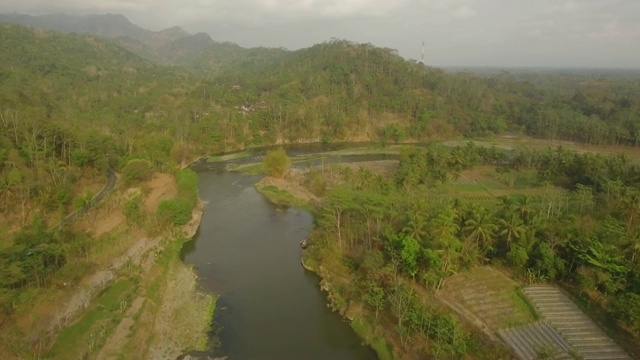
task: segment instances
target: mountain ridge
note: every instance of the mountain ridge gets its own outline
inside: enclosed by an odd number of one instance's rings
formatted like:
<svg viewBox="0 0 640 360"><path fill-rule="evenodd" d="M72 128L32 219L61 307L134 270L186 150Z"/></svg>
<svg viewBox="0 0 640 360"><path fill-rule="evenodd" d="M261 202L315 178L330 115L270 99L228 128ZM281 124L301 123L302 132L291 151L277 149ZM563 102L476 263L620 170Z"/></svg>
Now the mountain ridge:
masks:
<svg viewBox="0 0 640 360"><path fill-rule="evenodd" d="M0 23L10 23L60 32L86 34L108 39L144 58L163 64L177 64L187 61L192 57L211 49L216 43L207 33L190 34L179 26L175 26L158 31L152 31L141 27L133 23L125 15L108 13L106 14L76 15L60 14L51 14L36 16L21 14L0 14Z"/></svg>

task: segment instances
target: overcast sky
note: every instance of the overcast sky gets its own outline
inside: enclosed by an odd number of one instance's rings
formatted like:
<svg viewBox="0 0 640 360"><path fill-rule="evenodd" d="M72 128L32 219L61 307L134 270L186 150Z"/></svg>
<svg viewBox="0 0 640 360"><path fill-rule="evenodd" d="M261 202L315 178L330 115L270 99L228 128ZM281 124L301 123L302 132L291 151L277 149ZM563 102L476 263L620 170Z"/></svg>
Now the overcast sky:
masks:
<svg viewBox="0 0 640 360"><path fill-rule="evenodd" d="M178 25L190 32L207 32L214 40L234 42L246 47L263 46L297 49L335 38L368 43L397 50L407 59L419 59L423 40L426 44L426 63L438 66L551 66L574 67L640 67L640 0L346 0L0 0L0 12L15 12L36 15L50 13L122 13L134 23L148 29L157 30Z"/></svg>

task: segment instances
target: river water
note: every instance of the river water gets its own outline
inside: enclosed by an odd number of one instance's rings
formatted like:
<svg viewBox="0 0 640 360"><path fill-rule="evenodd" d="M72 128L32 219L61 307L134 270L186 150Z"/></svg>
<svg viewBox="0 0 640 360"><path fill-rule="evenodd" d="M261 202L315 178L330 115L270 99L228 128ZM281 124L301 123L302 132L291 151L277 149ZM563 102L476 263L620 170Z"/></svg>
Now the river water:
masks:
<svg viewBox="0 0 640 360"><path fill-rule="evenodd" d="M300 264L301 252L299 242L307 236L313 225L313 217L305 211L294 209L280 209L270 203L254 189L253 184L261 177L229 172L217 167L202 165L193 166L200 176L199 197L208 203L197 236L183 248L183 262L194 265L203 289L219 295L215 318L215 325L221 345L212 355L229 356L229 360L242 359L376 359L375 353L369 348L362 346L360 340L341 317L326 307L326 295L319 290L319 277L304 270Z"/></svg>

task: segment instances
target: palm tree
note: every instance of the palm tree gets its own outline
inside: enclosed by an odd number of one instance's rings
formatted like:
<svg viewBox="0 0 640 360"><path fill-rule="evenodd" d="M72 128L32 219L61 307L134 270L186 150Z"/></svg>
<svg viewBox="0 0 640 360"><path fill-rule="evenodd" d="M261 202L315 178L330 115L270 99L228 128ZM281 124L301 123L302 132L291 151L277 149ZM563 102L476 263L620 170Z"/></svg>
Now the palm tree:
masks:
<svg viewBox="0 0 640 360"><path fill-rule="evenodd" d="M498 233L504 240L506 244L506 250L509 251L513 241L518 239L523 236L526 231L526 228L522 222L521 218L514 213L506 218L502 218L498 220Z"/></svg>
<svg viewBox="0 0 640 360"><path fill-rule="evenodd" d="M5 181L0 181L0 199L2 199L2 204L4 204L2 211L6 211L8 209L12 195L11 186Z"/></svg>
<svg viewBox="0 0 640 360"><path fill-rule="evenodd" d="M459 258L460 254L461 245L459 240L455 236L451 236L441 241L442 245L439 250L436 250L436 253L440 255L442 262L441 271L448 275L452 271L457 258Z"/></svg>
<svg viewBox="0 0 640 360"><path fill-rule="evenodd" d="M628 242L624 246L624 252L631 256L631 260L632 266L636 259L640 259L640 231L636 229L629 237Z"/></svg>
<svg viewBox="0 0 640 360"><path fill-rule="evenodd" d="M500 202L499 204L498 215L502 217L503 217L507 216L513 212L514 204L515 206L515 201L513 197L511 196L503 196L499 197Z"/></svg>
<svg viewBox="0 0 640 360"><path fill-rule="evenodd" d="M374 174L370 171L364 167L360 167L357 172L356 179L357 183L357 187L360 189L365 189L370 187L373 182L374 178Z"/></svg>
<svg viewBox="0 0 640 360"><path fill-rule="evenodd" d="M619 199L623 186L623 182L618 179L616 180L607 180L604 185L604 189L606 193L607 198L606 199L608 206L611 206L614 201Z"/></svg>
<svg viewBox="0 0 640 360"><path fill-rule="evenodd" d="M471 241L474 242L476 247L480 249L486 250L486 248L490 243L498 227L494 223L490 212L484 208L479 208L471 213L471 217L464 222L463 232L467 234L467 241Z"/></svg>
<svg viewBox="0 0 640 360"><path fill-rule="evenodd" d="M433 220L431 226L431 236L435 242L442 242L451 237L455 237L456 233L458 232L459 228L455 220L457 215L454 210L450 207L445 207Z"/></svg>
<svg viewBox="0 0 640 360"><path fill-rule="evenodd" d="M409 219L407 225L403 228L403 232L412 237L420 242L424 239L428 232L425 230L427 222L423 215L417 212L410 211L408 214Z"/></svg>
<svg viewBox="0 0 640 360"><path fill-rule="evenodd" d="M640 192L632 190L628 195L624 197L624 205L627 210L628 214L628 230L630 230L636 220L640 215Z"/></svg>
<svg viewBox="0 0 640 360"><path fill-rule="evenodd" d="M520 217L520 218L525 224L529 222L530 218L530 214L531 214L533 210L532 205L532 198L527 195L522 195L517 199L516 204L516 210Z"/></svg>

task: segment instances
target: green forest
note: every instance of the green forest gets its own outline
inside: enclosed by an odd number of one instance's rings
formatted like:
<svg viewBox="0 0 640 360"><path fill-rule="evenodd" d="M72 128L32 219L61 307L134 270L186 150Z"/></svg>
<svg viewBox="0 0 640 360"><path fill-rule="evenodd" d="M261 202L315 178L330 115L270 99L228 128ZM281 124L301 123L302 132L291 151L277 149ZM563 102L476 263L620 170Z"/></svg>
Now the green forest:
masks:
<svg viewBox="0 0 640 360"><path fill-rule="evenodd" d="M67 34L3 23L0 27L0 237L0 327L11 328L16 313L24 312L43 289L79 279L97 269L87 254L98 245L90 235L58 224L69 214L86 206L103 185L110 170L130 184L139 184L158 172L176 175L178 198L162 203L153 219L145 219L135 198L125 204L128 221L157 234L164 226L186 224L197 202L195 173L178 169L203 156L254 147L317 142L378 142L384 145L441 140L464 140L466 145L447 147L439 145L403 150L398 170L390 179L367 171L342 171L330 187L312 170L310 184L323 199L306 259L310 264L333 264L344 281L335 292L337 299L357 299L366 306L369 323L390 321L396 355L434 354L449 358L491 356L481 339L452 315L418 300L417 290L431 297L448 276L484 263L503 267L525 282L559 282L577 297L591 301L636 342L640 331L640 167L626 155L599 155L597 149L633 151L640 143L640 74L627 76L511 74L484 75L468 72L452 73L401 58L395 50L335 39L296 51L263 48L247 49L225 43L172 65L160 64L120 47L116 42L87 35ZM580 143L592 152L574 152L561 147L538 150L477 146L466 140L509 136ZM481 168L500 184L492 197L472 196L479 183L459 183L470 171ZM18 339L21 334L11 333L2 339ZM10 349L18 354L36 350Z"/></svg>
<svg viewBox="0 0 640 360"><path fill-rule="evenodd" d="M562 284L578 298L606 312L606 316L613 319L613 328L632 337L640 331L640 242L637 206L639 168L622 155L607 156L569 151L561 147L544 150L511 151L468 144L451 148L436 144L425 148L410 148L402 152L399 167L392 178L377 175L366 169L337 168L329 188L310 185L310 189L324 189L324 200L318 210L319 222L310 239L311 246L305 254L305 262L331 283L331 296L335 306L344 312L354 300L369 308L362 320L370 333L387 338L391 345L378 345L378 354L393 352L403 358L419 358L430 354L442 358L502 358L504 350L478 342L473 329L466 328L446 310L436 305L436 293L450 276L486 264L506 270L525 284L547 282ZM308 176L312 185L316 173Z"/></svg>

